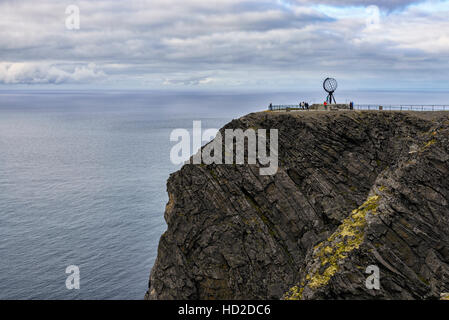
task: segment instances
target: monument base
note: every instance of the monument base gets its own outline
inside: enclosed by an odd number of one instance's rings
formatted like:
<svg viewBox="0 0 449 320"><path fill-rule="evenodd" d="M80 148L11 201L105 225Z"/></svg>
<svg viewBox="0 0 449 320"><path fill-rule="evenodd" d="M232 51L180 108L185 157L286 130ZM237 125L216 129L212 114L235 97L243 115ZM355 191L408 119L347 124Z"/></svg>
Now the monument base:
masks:
<svg viewBox="0 0 449 320"><path fill-rule="evenodd" d="M310 106L310 110L323 110L321 111L328 110L348 110L350 109L350 105L348 104L329 104L326 106L323 104L314 104Z"/></svg>

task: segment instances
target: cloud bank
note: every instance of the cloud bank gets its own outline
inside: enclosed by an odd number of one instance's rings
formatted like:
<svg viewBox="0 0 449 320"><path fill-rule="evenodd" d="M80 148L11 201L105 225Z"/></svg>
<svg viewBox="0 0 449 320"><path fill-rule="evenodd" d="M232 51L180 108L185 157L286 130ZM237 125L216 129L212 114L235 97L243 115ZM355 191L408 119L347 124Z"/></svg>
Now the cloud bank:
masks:
<svg viewBox="0 0 449 320"><path fill-rule="evenodd" d="M422 2L422 0L362 0L305 0L293 0L294 3L303 4L313 4L311 3L339 6L363 6L367 7L368 6L375 5L379 7L392 9L405 7L411 4L414 4Z"/></svg>
<svg viewBox="0 0 449 320"><path fill-rule="evenodd" d="M122 1L104 0L90 1L82 0L71 3L80 8L80 30L68 30L65 25L67 3L55 0L43 0L38 3L28 0L0 1L0 85L29 84L101 83L114 86L173 87L188 86L282 88L289 86L309 86L313 82L330 74L346 81L349 86L356 87L361 83L370 87L390 87L406 81L408 86L444 86L448 81L440 71L448 67L449 43L449 1L371 0L271 0L138 0ZM373 10L373 5L380 9Z"/></svg>
<svg viewBox="0 0 449 320"><path fill-rule="evenodd" d="M95 70L95 65L91 65L75 67L72 71L67 71L53 65L46 63L31 63L27 62L23 63L0 63L0 83L9 84L55 84L84 82L105 77L104 72Z"/></svg>

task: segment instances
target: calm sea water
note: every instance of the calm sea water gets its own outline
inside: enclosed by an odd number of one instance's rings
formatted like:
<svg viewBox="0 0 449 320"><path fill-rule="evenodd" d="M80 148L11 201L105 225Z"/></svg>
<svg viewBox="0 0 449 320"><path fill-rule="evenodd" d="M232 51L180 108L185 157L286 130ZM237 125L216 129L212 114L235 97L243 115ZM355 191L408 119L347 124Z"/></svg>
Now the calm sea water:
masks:
<svg viewBox="0 0 449 320"><path fill-rule="evenodd" d="M219 128L231 120L247 113L264 109L270 102L297 103L297 94L229 94L110 92L2 92L0 94L0 299L142 299L146 290L150 271L156 257L159 238L166 228L163 218L164 207L167 201L166 181L170 173L179 169L170 162L169 154L173 144L169 140L170 132L177 128L192 129L192 120L202 120L203 128ZM80 266L81 290L69 291L65 285L65 268L70 265ZM402 98L400 93L394 96L360 95L362 102L396 103ZM314 93L310 94L303 99L312 99ZM443 94L440 100L432 103L443 103ZM401 100L402 104L416 102Z"/></svg>
<svg viewBox="0 0 449 320"><path fill-rule="evenodd" d="M170 173L179 169L170 162L170 149L174 144L168 139L172 130L178 128L192 129L192 120L202 120L203 128L219 128L234 118L259 108L255 98L243 95L239 98L240 104L235 104L235 97L227 95L151 94L122 92L108 93L4 93L0 93L0 299L142 299L146 290L150 271L156 257L159 238L166 228L163 215L167 200L166 181ZM71 264L80 267L81 289L76 291L67 291L65 268Z"/></svg>

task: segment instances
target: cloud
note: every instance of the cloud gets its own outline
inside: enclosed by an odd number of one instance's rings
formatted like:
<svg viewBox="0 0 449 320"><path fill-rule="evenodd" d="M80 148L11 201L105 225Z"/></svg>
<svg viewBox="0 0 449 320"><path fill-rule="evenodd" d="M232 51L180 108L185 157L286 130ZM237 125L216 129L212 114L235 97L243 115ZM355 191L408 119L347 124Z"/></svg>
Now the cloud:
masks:
<svg viewBox="0 0 449 320"><path fill-rule="evenodd" d="M109 0L85 1L73 1L80 8L81 30L66 30L65 25L65 3L55 0L41 0L37 6L32 0L0 1L0 84L36 83L47 84L82 83L125 83L158 86L231 86L235 84L276 85L307 83L310 77L320 78L328 74L347 79L369 77L377 77L379 86L408 77L427 79L434 77L438 70L449 68L449 62L443 59L449 52L448 1L370 0L220 0L213 1L195 0L131 0L124 2ZM383 8L376 19L372 19L373 11L365 10L370 4ZM368 21L377 21L375 26L370 25Z"/></svg>
<svg viewBox="0 0 449 320"><path fill-rule="evenodd" d="M101 71L96 71L94 65L80 66L75 67L72 71L66 71L57 66L44 63L32 63L28 62L24 63L4 63L0 63L0 83L7 84L54 84L71 83L91 81L91 80L105 77L105 74Z"/></svg>
<svg viewBox="0 0 449 320"><path fill-rule="evenodd" d="M292 2L300 4L321 4L344 7L345 6L360 6L367 7L373 5L380 7L385 8L391 9L404 7L409 5L419 3L424 1L422 0L293 0Z"/></svg>
<svg viewBox="0 0 449 320"><path fill-rule="evenodd" d="M181 85L195 86L213 83L215 79L211 77L191 77L193 78L175 79L167 79L162 83L165 85L178 85L183 84Z"/></svg>

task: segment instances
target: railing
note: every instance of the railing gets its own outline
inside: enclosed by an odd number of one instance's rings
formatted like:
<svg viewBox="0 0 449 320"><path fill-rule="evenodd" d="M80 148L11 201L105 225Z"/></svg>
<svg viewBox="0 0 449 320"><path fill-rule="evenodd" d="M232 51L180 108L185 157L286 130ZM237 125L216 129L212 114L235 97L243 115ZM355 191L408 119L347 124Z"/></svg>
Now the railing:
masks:
<svg viewBox="0 0 449 320"><path fill-rule="evenodd" d="M381 110L396 111L449 111L449 105L393 105L371 104L359 104L354 106L355 110ZM273 105L268 107L270 111L280 111L284 110L286 111L295 110L302 110L307 109L297 105ZM330 108L333 105L329 105Z"/></svg>
<svg viewBox="0 0 449 320"><path fill-rule="evenodd" d="M354 109L359 110L378 110L383 109L381 110L396 111L449 111L449 105L391 105L373 104L369 104L367 105L356 105L355 104Z"/></svg>

